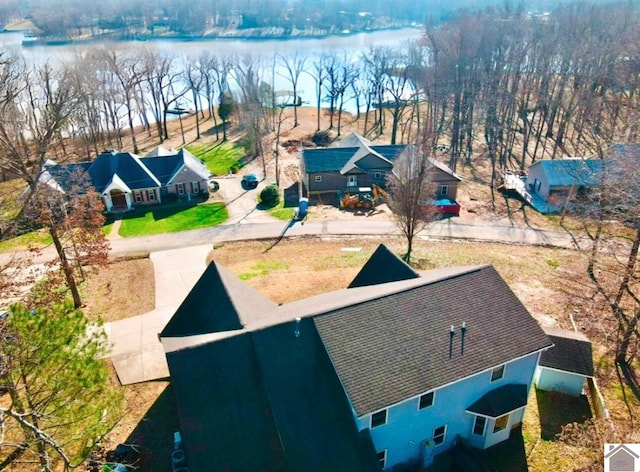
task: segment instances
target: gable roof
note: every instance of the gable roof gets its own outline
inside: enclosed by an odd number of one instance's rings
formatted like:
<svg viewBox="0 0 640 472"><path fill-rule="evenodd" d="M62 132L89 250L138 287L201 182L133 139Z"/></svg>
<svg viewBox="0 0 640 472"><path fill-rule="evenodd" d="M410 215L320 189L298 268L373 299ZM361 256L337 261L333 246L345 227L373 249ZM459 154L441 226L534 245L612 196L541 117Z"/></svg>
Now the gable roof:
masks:
<svg viewBox="0 0 640 472"><path fill-rule="evenodd" d="M551 159L539 160L529 167L539 166L544 174L550 187L571 187L574 183L580 186L592 186L598 184L598 179L602 171L602 160L598 159L567 158L550 160Z"/></svg>
<svg viewBox="0 0 640 472"><path fill-rule="evenodd" d="M164 155L166 156L144 157L139 160L155 175L162 185L166 185L169 181L182 166L183 165L183 161L181 157L177 155Z"/></svg>
<svg viewBox="0 0 640 472"><path fill-rule="evenodd" d="M380 244L347 288L375 285L397 281L418 278L419 274L415 271L407 264L390 251L384 244Z"/></svg>
<svg viewBox="0 0 640 472"><path fill-rule="evenodd" d="M555 346L543 352L538 365L590 377L594 377L594 370L591 343L586 336L579 332L563 330L545 327L543 329Z"/></svg>
<svg viewBox="0 0 640 472"><path fill-rule="evenodd" d="M426 392L551 346L551 342L492 266L485 266L478 268L462 269L455 275L340 309L313 319L358 416L373 412ZM449 358L449 330L451 325L460 326L461 322L466 322L464 355L460 355L457 343L453 357Z"/></svg>
<svg viewBox="0 0 640 472"><path fill-rule="evenodd" d="M392 166L392 161L405 149L407 145L376 145L356 133L352 133L342 140L334 143L329 148L311 149L303 150L302 156L307 174L308 173L339 172L344 175L356 171L365 172L357 165L360 160L368 156L373 156L380 159L382 166Z"/></svg>
<svg viewBox="0 0 640 472"><path fill-rule="evenodd" d="M298 327L301 334L296 338L292 322L166 355L172 374L172 383L179 394L176 398L189 468L193 470L235 470L295 471L299 470L323 472L328 470L369 471L380 470L368 431L360 433L352 419L348 401L311 320L303 320Z"/></svg>
<svg viewBox="0 0 640 472"><path fill-rule="evenodd" d="M116 173L126 184L132 190L139 189L159 187L161 183L146 166L139 157L134 154L127 152L116 153L115 151L99 154L88 169L93 184L97 191L102 193L112 180L113 177Z"/></svg>
<svg viewBox="0 0 640 472"><path fill-rule="evenodd" d="M222 332L241 329L244 323L263 312L268 311L277 305L243 282L218 263L214 261L209 264L200 278L160 334L161 337L181 337Z"/></svg>

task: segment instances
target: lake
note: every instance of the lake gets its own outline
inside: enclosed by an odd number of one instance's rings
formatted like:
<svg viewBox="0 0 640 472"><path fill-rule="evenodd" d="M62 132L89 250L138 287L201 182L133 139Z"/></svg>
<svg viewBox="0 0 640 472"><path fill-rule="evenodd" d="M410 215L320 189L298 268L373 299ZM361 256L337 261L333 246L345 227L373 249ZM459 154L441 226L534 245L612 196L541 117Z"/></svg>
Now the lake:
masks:
<svg viewBox="0 0 640 472"><path fill-rule="evenodd" d="M371 46L399 46L410 40L418 40L422 35L422 30L415 28L394 29L348 35L335 35L322 38L253 40L243 39L213 39L189 41L172 40L136 41L126 41L115 43L119 46L135 48L152 48L181 57L197 58L200 53L207 51L220 56L250 56L259 60L263 66L263 80L273 85L275 90L291 90L291 85L285 68L282 64L276 65L275 74L272 68L275 55L292 58L295 54L304 55L312 59L324 54L346 54L350 61L358 62L360 53L367 51ZM0 33L0 50L4 49L13 54L22 54L29 62L42 63L48 61L53 65L72 60L79 53L102 43L93 42L59 45L35 45L26 47L22 47L23 33ZM315 104L316 100L313 67L310 60L307 64L307 73L300 76L298 86L300 95L304 104ZM353 100L345 104L345 111L355 111L355 104Z"/></svg>

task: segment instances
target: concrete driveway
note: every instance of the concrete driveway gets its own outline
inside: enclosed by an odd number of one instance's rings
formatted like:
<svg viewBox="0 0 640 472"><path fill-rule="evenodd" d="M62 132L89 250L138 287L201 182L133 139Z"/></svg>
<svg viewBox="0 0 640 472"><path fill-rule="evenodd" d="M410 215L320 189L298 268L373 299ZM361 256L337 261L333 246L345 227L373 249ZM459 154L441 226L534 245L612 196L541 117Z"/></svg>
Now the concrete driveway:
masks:
<svg viewBox="0 0 640 472"><path fill-rule="evenodd" d="M122 385L169 377L169 373L163 349L159 340L158 335L172 316L206 268L206 256L213 246L209 244L150 253L154 268L155 286L155 309L145 314L105 324L105 329L112 345L111 359Z"/></svg>

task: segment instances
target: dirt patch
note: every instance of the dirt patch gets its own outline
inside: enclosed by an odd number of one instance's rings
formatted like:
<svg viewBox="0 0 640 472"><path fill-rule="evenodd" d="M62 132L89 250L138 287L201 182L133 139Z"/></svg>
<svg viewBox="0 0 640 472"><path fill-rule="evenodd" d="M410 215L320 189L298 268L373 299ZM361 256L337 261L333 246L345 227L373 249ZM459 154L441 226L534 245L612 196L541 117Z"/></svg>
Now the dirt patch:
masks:
<svg viewBox="0 0 640 472"><path fill-rule="evenodd" d="M147 257L112 262L106 267L89 273L85 284L86 304L83 310L91 320L100 317L105 322L115 321L148 312L154 309L155 299L155 285L153 265L152 261Z"/></svg>

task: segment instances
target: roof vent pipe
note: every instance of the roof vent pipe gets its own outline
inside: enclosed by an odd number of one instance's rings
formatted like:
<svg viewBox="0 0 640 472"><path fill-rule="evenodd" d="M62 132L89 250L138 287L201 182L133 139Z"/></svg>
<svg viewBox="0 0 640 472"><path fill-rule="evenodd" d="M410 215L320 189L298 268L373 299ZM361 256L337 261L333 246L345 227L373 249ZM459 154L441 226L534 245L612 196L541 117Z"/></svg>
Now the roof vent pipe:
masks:
<svg viewBox="0 0 640 472"><path fill-rule="evenodd" d="M453 340L455 333L455 329L454 325L451 325L449 333L449 359L453 358L452 357L452 354Z"/></svg>
<svg viewBox="0 0 640 472"><path fill-rule="evenodd" d="M465 354L464 353L464 345L466 329L466 322L463 321L461 327L461 355Z"/></svg>

